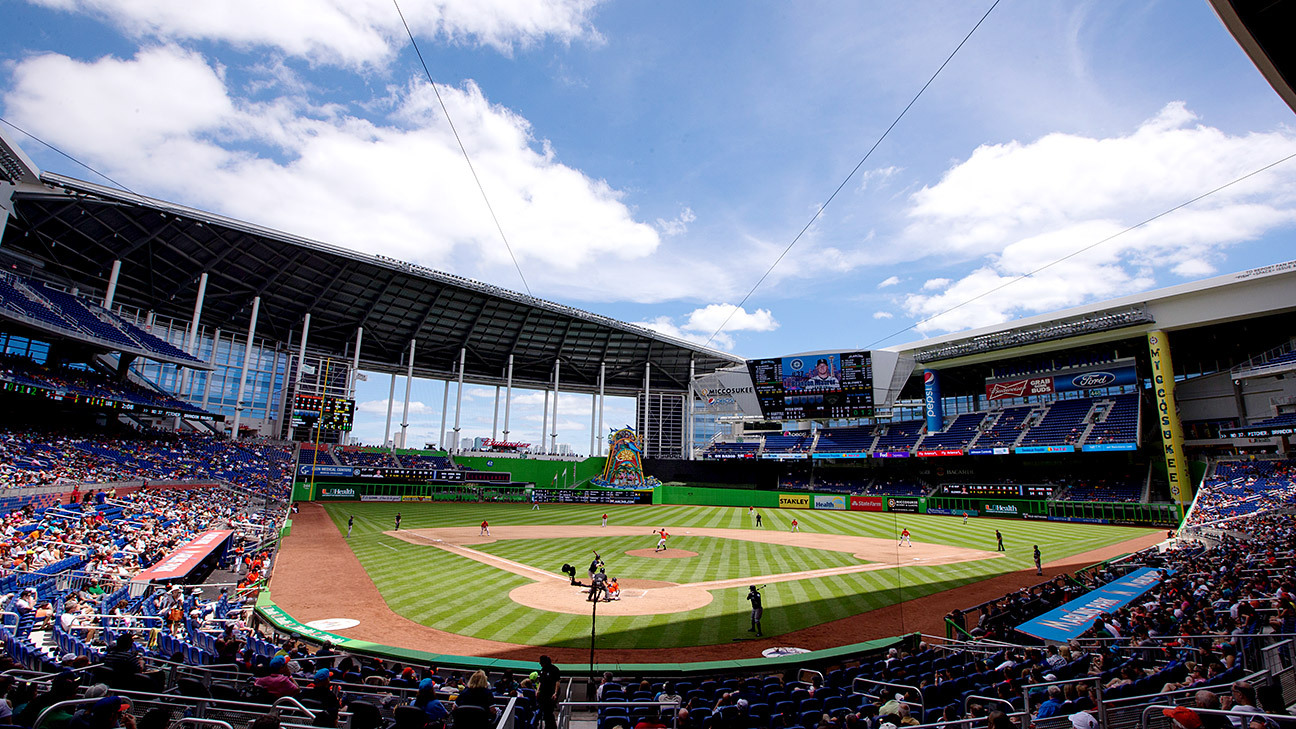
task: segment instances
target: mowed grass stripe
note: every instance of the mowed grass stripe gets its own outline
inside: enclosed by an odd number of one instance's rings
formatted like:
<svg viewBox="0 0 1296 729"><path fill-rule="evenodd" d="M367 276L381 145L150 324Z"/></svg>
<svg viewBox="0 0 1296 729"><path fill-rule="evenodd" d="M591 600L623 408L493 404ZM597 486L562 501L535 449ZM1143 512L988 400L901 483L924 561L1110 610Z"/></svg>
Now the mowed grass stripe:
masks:
<svg viewBox="0 0 1296 729"><path fill-rule="evenodd" d="M408 544L380 534L392 528L396 511L403 513L402 529L477 525L484 517L493 524L597 525L604 511L614 525L642 525L646 535L627 541L626 549L651 548L655 540L650 531L664 526L673 533L671 545L699 552L700 558L645 560L647 570L672 583L815 569L860 561L843 553L683 535L689 527L755 528L745 507L546 505L534 512L528 504L420 504L336 503L325 505L340 534L345 534L347 515L356 515L354 536L347 542L394 611L423 624L485 638L538 645L588 646L589 617L532 610L508 601L508 590L529 580L429 546ZM1149 531L1095 525L973 519L964 527L959 517L763 509L764 529L788 529L794 516L804 531L892 538L906 525L918 541L993 551L995 528L1002 530L1008 550L1007 558L944 566L902 566L898 572L904 588L897 590L897 570L889 569L772 585L768 591L766 634L788 631L907 600L1031 565L1031 544L1039 544L1047 562L1134 537ZM600 647L667 647L719 642L745 635L749 607L742 588L713 591L713 603L688 613L652 616L599 617ZM517 560L554 573L565 561L576 565L582 578L589 559L579 560L556 540L528 540L530 553ZM637 561L618 552L608 565L624 579L645 578ZM505 547L504 540L481 548Z"/></svg>

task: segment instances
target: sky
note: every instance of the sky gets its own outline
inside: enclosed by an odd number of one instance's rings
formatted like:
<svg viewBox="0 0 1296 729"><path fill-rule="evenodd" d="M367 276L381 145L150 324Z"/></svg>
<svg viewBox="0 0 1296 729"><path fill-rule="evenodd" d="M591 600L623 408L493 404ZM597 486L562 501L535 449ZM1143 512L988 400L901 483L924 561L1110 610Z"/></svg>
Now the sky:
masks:
<svg viewBox="0 0 1296 729"><path fill-rule="evenodd" d="M404 0L400 6L437 86L431 87L391 0L234 0L180 4L167 0L9 0L0 7L0 115L128 189L357 250L388 255L626 320L752 358L811 350L877 348L1295 258L1296 160L1286 162L1127 233L1119 232L1296 152L1293 117L1203 0L1117 3L1002 0L869 157L864 156L990 6L992 2L807 3L560 0ZM410 443L439 440L442 385L418 380L413 387ZM357 438L381 442L389 381L376 373L360 384ZM558 440L588 451L590 399L563 395ZM467 387L462 436L490 435L494 389ZM41 168L104 184L110 181L10 129ZM511 438L534 442L540 435L539 393L516 395ZM633 403L609 399L606 425L630 422ZM813 217L815 221L758 288L751 289ZM499 221L498 231L473 180L474 170Z"/></svg>

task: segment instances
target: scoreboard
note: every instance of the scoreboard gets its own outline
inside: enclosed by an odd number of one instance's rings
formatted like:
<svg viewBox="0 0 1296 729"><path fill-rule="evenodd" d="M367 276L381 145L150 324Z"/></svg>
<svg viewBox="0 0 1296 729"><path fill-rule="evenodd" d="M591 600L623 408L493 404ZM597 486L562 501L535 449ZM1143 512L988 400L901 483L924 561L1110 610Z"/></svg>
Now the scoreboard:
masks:
<svg viewBox="0 0 1296 729"><path fill-rule="evenodd" d="M323 396L304 394L295 394L293 402L291 425L295 427L309 427L317 424L321 430L346 431L352 430L355 405L355 400L332 396Z"/></svg>
<svg viewBox="0 0 1296 729"><path fill-rule="evenodd" d="M941 488L942 495L959 496L1047 499L1052 496L1052 486L1045 484L999 484L972 483L968 484L944 484Z"/></svg>
<svg viewBox="0 0 1296 729"><path fill-rule="evenodd" d="M747 364L763 416L772 420L828 419L870 417L874 412L871 354L868 350L842 353L818 354L751 360Z"/></svg>
<svg viewBox="0 0 1296 729"><path fill-rule="evenodd" d="M651 504L653 492L649 490L594 490L572 489L536 488L532 492L535 501L545 503L571 503L617 505Z"/></svg>

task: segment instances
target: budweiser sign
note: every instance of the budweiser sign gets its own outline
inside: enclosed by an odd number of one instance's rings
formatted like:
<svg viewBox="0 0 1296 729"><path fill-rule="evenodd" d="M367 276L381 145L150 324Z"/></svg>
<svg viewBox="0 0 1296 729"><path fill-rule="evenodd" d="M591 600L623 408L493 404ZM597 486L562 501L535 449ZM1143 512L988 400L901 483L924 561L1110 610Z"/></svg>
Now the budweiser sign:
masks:
<svg viewBox="0 0 1296 729"><path fill-rule="evenodd" d="M1019 398L1050 394L1054 392L1054 382L1052 376L987 383L986 388L987 399L992 400Z"/></svg>

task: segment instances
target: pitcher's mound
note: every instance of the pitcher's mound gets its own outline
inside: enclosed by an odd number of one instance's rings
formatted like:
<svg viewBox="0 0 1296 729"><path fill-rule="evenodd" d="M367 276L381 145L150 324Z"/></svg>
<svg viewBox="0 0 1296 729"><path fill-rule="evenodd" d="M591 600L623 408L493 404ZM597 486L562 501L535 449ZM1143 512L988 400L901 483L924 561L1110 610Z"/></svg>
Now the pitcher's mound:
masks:
<svg viewBox="0 0 1296 729"><path fill-rule="evenodd" d="M664 550L643 549L631 550L624 553L629 556L655 558L685 558L698 556L698 553L688 550L668 548Z"/></svg>

